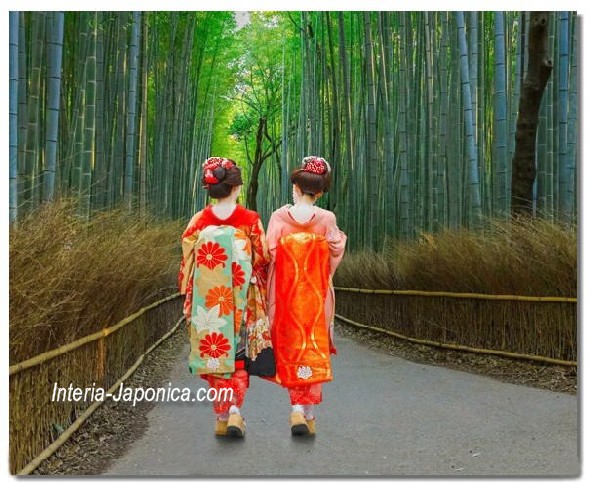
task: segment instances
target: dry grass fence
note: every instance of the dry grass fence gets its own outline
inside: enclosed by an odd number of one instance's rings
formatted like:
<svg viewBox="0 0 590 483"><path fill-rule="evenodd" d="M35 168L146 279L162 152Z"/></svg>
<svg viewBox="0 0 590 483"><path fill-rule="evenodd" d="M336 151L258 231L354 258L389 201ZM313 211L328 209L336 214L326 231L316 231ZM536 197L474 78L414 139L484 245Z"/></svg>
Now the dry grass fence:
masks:
<svg viewBox="0 0 590 483"><path fill-rule="evenodd" d="M10 443L10 470L14 475L23 469L46 448L84 412L95 401L89 397L84 401L51 401L56 387L67 388L71 383L74 388L110 388L131 368L142 355L174 327L182 310L182 299L177 296L171 296L123 320L115 331L104 330L69 345L78 346L66 351L57 350L35 357L30 365L27 360L11 366L9 383Z"/></svg>
<svg viewBox="0 0 590 483"><path fill-rule="evenodd" d="M511 223L490 223L486 232L452 231L424 236L420 242L391 244L384 253L356 253L346 255L335 276L335 285L342 287L394 290L417 290L435 292L474 293L569 298L575 299L577 294L577 239L575 226L553 224L543 220L518 220ZM577 304L569 302L541 302L513 300L420 296L416 294L395 294L340 291L337 297L337 312L346 318L397 333L407 337L478 348L535 355L568 361L577 360Z"/></svg>
<svg viewBox="0 0 590 483"><path fill-rule="evenodd" d="M10 228L9 265L10 365L55 348L112 325L145 305L176 292L176 276L181 255L180 240L184 225L176 222L163 222L152 219L141 220L126 217L123 211L111 211L96 215L89 222L76 217L76 202L67 200L46 205Z"/></svg>
<svg viewBox="0 0 590 483"><path fill-rule="evenodd" d="M10 365L14 368L27 359L104 330L141 308L174 292L183 224L130 220L122 213L110 211L87 222L76 217L72 202L49 204L10 230ZM520 220L512 223L491 223L484 232L452 231L423 236L419 243L390 243L384 252L347 254L334 279L337 286L375 289L568 297L577 297L577 227L546 222ZM455 298L339 292L336 311L345 317L416 338L571 360L577 359L577 304ZM61 386L110 388L154 342L168 332L180 313L180 299L175 299L144 313L109 336L99 338L33 367L18 371L10 377L10 472L18 472L58 436L91 403L51 403L54 382Z"/></svg>
<svg viewBox="0 0 590 483"><path fill-rule="evenodd" d="M180 256L180 237L185 224L147 219L139 220L127 217L124 212L111 210L86 221L76 216L76 200L65 200L44 206L10 228L9 343L11 374L9 381L10 445L10 467L12 473L19 472L87 409L92 402L51 402L54 384L67 388L70 383L76 388L109 388L130 369L142 354L171 329L181 314L181 299L175 298L135 316L126 324L106 337L106 331L138 310L177 292L176 277ZM39 355L69 346L80 339L88 342L53 358ZM33 358L45 359L43 363L22 369L22 364Z"/></svg>

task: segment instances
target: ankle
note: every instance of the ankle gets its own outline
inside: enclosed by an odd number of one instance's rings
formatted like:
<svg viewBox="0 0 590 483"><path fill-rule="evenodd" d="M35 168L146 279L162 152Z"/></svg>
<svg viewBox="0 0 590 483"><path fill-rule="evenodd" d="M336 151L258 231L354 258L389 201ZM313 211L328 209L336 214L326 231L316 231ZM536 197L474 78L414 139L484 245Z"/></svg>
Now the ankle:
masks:
<svg viewBox="0 0 590 483"><path fill-rule="evenodd" d="M229 409L229 414L235 414L240 415L240 411L238 407L234 405L232 405Z"/></svg>
<svg viewBox="0 0 590 483"><path fill-rule="evenodd" d="M305 409L303 405L295 404L297 405L292 405L291 408L292 412L299 412L303 414L305 414Z"/></svg>

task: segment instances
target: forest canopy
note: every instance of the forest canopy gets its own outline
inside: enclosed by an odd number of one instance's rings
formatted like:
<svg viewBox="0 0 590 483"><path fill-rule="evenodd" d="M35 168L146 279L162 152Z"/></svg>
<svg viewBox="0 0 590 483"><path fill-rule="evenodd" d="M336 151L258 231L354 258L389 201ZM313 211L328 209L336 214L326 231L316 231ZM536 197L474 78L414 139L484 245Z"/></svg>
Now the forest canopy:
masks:
<svg viewBox="0 0 590 483"><path fill-rule="evenodd" d="M529 73L530 12L174 12L10 12L10 211L11 221L58 197L78 196L81 217L121 205L141 217L149 212L165 219L187 219L207 201L200 184L200 164L210 155L234 158L244 171L245 185L240 201L261 213L263 220L290 198L289 172L307 155L322 155L334 166L334 187L320 202L340 216L352 247L381 247L387 238L409 239L445 228L478 227L485 218L509 218L512 205L512 172L519 101ZM526 167L532 185L531 214L549 219L575 220L577 211L578 71L578 26L575 12L549 12L546 33L546 54L552 66L539 108L533 165Z"/></svg>

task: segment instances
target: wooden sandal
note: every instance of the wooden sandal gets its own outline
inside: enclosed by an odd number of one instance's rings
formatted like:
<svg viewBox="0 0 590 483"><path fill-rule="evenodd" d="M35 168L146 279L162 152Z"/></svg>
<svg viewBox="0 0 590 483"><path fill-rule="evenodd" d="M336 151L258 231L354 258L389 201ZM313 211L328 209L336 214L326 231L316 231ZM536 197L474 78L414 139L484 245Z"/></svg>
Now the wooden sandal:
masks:
<svg viewBox="0 0 590 483"><path fill-rule="evenodd" d="M309 428L304 416L304 414L299 411L293 411L290 416L291 430L292 435L296 436L300 436L309 434Z"/></svg>
<svg viewBox="0 0 590 483"><path fill-rule="evenodd" d="M218 436L227 436L228 430L227 432L228 426L228 420L224 420L216 419L215 424L215 435Z"/></svg>
<svg viewBox="0 0 590 483"><path fill-rule="evenodd" d="M236 413L232 413L229 417L227 424L227 436L235 438L240 438L244 436L245 430L245 422L241 415Z"/></svg>

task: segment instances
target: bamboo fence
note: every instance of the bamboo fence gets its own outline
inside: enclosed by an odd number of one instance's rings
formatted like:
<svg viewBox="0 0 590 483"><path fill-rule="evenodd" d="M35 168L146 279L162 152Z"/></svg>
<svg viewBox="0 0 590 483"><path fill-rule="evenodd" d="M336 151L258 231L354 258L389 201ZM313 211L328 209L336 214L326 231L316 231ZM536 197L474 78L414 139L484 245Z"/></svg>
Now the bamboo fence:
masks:
<svg viewBox="0 0 590 483"><path fill-rule="evenodd" d="M348 324L382 333L412 342L443 348L496 355L569 366L577 366L577 299L568 297L544 297L442 292L428 292L413 290L377 290L354 288L334 287L339 294L337 298L338 318Z"/></svg>
<svg viewBox="0 0 590 483"><path fill-rule="evenodd" d="M9 367L10 470L12 474L28 474L36 468L42 460L54 452L90 415L100 404L95 401L52 401L54 387L67 388L71 383L74 388L100 388L114 390L138 367L147 353L172 333L179 325L177 317L181 310L182 301L178 293L143 308L117 324L61 347Z"/></svg>
<svg viewBox="0 0 590 483"><path fill-rule="evenodd" d="M577 298L415 291L411 290L377 290L335 287L339 293L337 318L348 324L382 333L412 342L449 349L503 356L569 366L577 366ZM54 387L103 387L113 391L134 372L146 355L179 326L174 316L180 312L181 299L175 294L142 309L112 326L61 347L9 367L10 415L10 466L12 474L29 474L75 432L100 404L96 402L51 401Z"/></svg>

